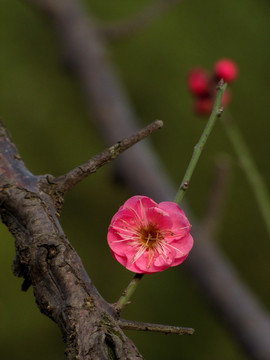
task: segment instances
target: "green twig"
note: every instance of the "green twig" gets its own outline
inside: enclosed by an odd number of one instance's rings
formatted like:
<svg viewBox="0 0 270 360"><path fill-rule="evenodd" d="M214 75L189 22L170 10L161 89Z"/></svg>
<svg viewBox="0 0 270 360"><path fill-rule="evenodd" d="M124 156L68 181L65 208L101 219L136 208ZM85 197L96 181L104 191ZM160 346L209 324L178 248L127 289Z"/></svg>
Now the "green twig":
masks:
<svg viewBox="0 0 270 360"><path fill-rule="evenodd" d="M127 287L123 292L121 296L117 302L115 306L118 312L119 314L123 308L128 304L131 297L135 291L140 281L144 274L140 274L136 273L131 281Z"/></svg>
<svg viewBox="0 0 270 360"><path fill-rule="evenodd" d="M221 81L217 87L217 93L215 101L212 112L197 145L194 148L193 154L185 174L182 182L179 188L175 198L175 202L179 205L189 185L191 177L193 173L206 142L218 117L220 117L222 110L220 107L223 94L226 89L227 84Z"/></svg>
<svg viewBox="0 0 270 360"><path fill-rule="evenodd" d="M223 123L226 133L242 167L250 184L255 196L258 206L260 210L266 226L269 235L270 237L270 201L267 187L262 176L257 168L247 145L240 131L234 121L228 117L221 123Z"/></svg>

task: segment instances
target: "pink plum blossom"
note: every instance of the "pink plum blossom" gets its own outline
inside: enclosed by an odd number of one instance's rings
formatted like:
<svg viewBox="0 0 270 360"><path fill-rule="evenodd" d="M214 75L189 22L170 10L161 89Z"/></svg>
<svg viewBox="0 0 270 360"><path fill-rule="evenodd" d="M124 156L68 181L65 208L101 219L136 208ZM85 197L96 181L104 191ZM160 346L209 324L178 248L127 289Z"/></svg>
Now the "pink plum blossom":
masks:
<svg viewBox="0 0 270 360"><path fill-rule="evenodd" d="M112 254L115 259L132 272L149 274L165 270L167 268L181 264L186 258L193 245L193 239L190 233L191 226L183 211L179 207L175 202L162 202L158 204L151 199L145 196L133 196L122 205L112 219L108 231L107 239Z"/></svg>

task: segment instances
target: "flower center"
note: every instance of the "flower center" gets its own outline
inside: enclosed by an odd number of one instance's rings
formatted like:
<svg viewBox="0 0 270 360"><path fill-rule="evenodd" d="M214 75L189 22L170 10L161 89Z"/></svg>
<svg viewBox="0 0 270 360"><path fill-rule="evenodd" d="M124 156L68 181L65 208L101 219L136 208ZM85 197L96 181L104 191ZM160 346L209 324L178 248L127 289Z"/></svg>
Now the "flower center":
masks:
<svg viewBox="0 0 270 360"><path fill-rule="evenodd" d="M157 226L150 223L146 227L142 227L139 232L140 232L140 236L139 238L140 242L144 245L149 249L150 249L154 248L161 239L163 239L163 237L159 230Z"/></svg>

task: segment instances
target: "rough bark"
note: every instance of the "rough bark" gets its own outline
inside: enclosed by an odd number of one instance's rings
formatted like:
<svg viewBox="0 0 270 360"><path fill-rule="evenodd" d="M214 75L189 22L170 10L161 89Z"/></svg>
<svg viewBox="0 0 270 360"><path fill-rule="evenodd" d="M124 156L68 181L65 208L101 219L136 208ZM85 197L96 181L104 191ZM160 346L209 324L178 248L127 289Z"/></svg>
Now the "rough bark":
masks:
<svg viewBox="0 0 270 360"><path fill-rule="evenodd" d="M36 302L41 312L55 321L61 330L66 344L66 359L71 360L78 359L82 360L99 359L143 359L132 342L128 339L118 325L118 316L113 306L107 303L100 295L86 273L79 257L69 242L62 229L58 219L63 199L61 193L55 190L55 185L47 180L51 178L45 175L36 177L28 171L16 150L5 129L1 126L0 139L0 208L1 218L15 238L16 255L13 265L14 274L24 278L23 289L26 290L32 285Z"/></svg>

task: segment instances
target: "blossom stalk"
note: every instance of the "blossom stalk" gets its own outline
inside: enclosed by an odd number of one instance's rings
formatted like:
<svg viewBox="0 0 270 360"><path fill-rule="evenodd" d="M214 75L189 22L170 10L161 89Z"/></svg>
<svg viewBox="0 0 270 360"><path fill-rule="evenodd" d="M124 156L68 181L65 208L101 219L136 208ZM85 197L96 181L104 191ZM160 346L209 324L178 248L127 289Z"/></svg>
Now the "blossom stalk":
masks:
<svg viewBox="0 0 270 360"><path fill-rule="evenodd" d="M127 287L123 292L121 296L117 302L115 308L116 306L116 310L120 313L121 310L128 304L131 297L135 291L138 285L144 274L140 274L136 273L131 281Z"/></svg>

